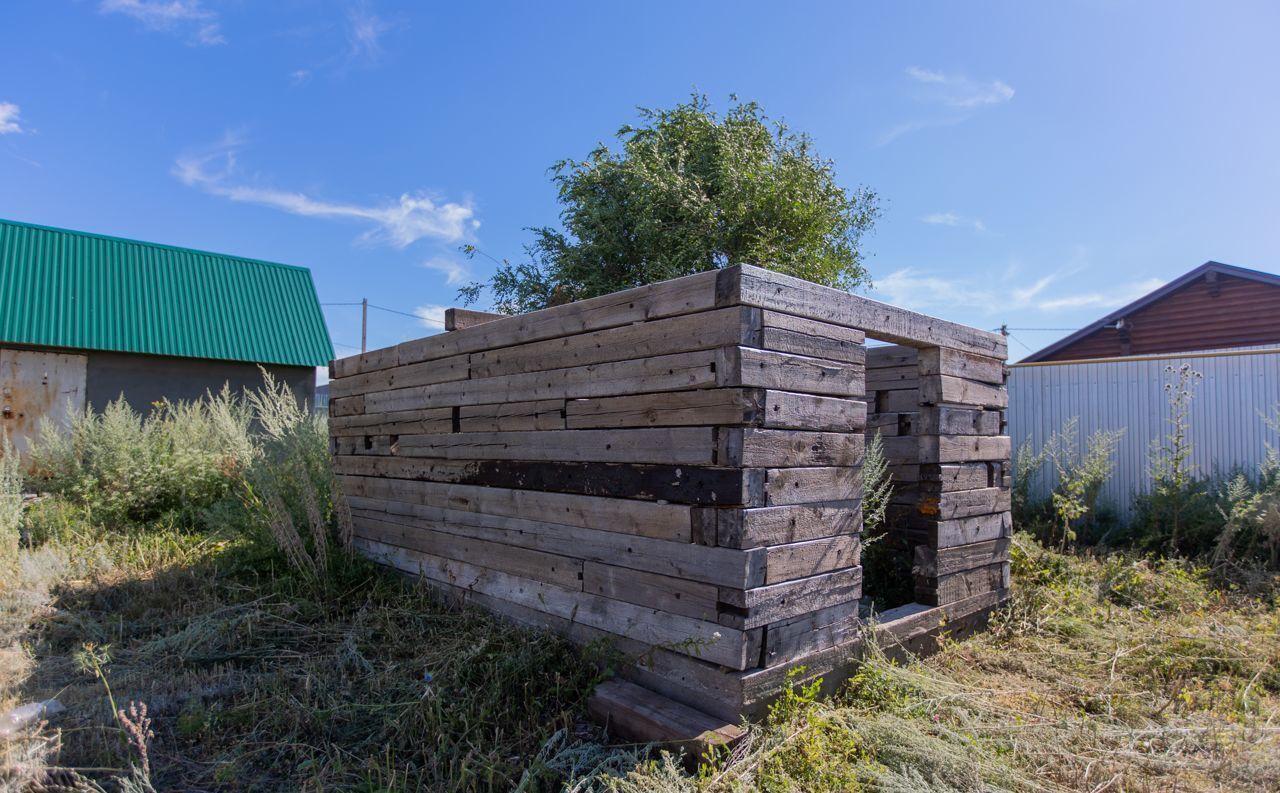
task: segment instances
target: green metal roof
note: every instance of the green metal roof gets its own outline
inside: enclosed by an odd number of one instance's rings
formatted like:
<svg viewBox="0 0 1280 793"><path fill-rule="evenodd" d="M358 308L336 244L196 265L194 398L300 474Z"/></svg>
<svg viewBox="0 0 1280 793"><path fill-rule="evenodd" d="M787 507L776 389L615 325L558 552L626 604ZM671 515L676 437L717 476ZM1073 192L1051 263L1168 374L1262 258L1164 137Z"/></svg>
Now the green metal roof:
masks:
<svg viewBox="0 0 1280 793"><path fill-rule="evenodd" d="M333 358L332 345L309 270L304 268L94 234L0 220L0 342L289 365L321 366Z"/></svg>

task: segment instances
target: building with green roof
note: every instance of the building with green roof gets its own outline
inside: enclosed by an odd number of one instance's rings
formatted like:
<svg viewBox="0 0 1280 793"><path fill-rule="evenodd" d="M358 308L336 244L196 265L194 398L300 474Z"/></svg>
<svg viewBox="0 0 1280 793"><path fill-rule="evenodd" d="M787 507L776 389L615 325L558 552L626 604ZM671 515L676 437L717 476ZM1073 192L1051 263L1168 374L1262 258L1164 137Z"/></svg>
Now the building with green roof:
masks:
<svg viewBox="0 0 1280 793"><path fill-rule="evenodd" d="M193 400L226 384L237 390L261 385L260 366L288 384L309 403L315 396L315 369L333 359L332 346L309 269L300 267L0 219L0 424L21 449L43 415L58 419L89 404L97 409L121 396L143 413L159 400Z"/></svg>

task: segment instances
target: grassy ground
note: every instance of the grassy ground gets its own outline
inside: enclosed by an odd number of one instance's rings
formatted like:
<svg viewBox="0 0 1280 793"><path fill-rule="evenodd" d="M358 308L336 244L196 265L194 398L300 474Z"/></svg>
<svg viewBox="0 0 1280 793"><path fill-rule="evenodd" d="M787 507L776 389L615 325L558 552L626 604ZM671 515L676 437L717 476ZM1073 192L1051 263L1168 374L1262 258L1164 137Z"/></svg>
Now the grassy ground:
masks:
<svg viewBox="0 0 1280 793"><path fill-rule="evenodd" d="M715 758L695 774L635 747L602 747L578 721L597 674L586 655L549 636L512 628L474 612L451 609L423 590L358 562L347 565L341 581L321 592L280 562L279 554L241 537L163 530L119 534L69 526L60 537L21 551L14 568L0 575L0 708L56 696L68 709L50 728L3 743L10 788L56 767L80 769L79 789L186 790L672 790L1021 790L1280 790L1280 612L1274 602L1214 590L1200 575L1174 563L1058 555L1020 538L1015 562L1016 597L988 633L950 645L936 656L903 667L874 658L840 695L820 702L795 689L732 755ZM143 701L154 738L132 742L113 711Z"/></svg>

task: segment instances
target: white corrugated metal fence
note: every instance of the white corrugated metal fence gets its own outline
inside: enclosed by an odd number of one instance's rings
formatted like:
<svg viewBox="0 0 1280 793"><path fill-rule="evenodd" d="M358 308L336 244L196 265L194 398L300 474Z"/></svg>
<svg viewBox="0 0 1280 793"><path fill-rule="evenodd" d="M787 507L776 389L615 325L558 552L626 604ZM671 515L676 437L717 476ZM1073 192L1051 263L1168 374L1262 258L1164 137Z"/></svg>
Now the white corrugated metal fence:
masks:
<svg viewBox="0 0 1280 793"><path fill-rule="evenodd" d="M1015 450L1029 438L1037 450L1072 417L1078 417L1081 443L1097 430L1126 430L1116 453L1116 471L1103 489L1099 504L1126 514L1132 510L1134 494L1150 491L1149 460L1153 438L1162 440L1170 431L1170 409L1165 385L1178 377L1166 371L1186 363L1204 376L1195 387L1190 407L1190 439L1193 447L1192 462L1204 475L1223 475L1241 466L1253 473L1265 454L1267 444L1280 445L1278 434L1265 423L1262 416L1272 416L1280 401L1280 348L1270 347L1072 362L1015 365L1010 368L1008 426ZM1051 476L1041 476L1039 495L1046 495Z"/></svg>

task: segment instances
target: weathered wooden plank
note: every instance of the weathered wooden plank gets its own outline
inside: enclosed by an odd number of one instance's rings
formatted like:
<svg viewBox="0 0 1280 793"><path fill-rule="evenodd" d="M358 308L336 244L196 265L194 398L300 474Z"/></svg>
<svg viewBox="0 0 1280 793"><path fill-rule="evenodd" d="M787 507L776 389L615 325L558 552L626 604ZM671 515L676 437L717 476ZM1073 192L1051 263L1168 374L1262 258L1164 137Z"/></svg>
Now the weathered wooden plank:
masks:
<svg viewBox="0 0 1280 793"><path fill-rule="evenodd" d="M453 307L445 310L445 331L452 331L464 330L484 323L506 318L508 315L492 313Z"/></svg>
<svg viewBox="0 0 1280 793"><path fill-rule="evenodd" d="M594 397L712 387L717 385L717 350L707 350L680 354L496 377L449 382L424 388L418 387L369 393L365 398L369 412L556 399ZM488 325L474 329L480 332Z"/></svg>
<svg viewBox="0 0 1280 793"><path fill-rule="evenodd" d="M582 589L585 563L579 559L507 544L433 530L421 525L410 527L402 523L385 520L386 514L354 509L352 518L354 531L357 536L383 543L412 549L443 558L455 560L572 590Z"/></svg>
<svg viewBox="0 0 1280 793"><path fill-rule="evenodd" d="M869 371L889 367L896 367L909 365L913 366L917 365L919 352L916 347L897 345L875 345L867 347L867 357L866 364Z"/></svg>
<svg viewBox="0 0 1280 793"><path fill-rule="evenodd" d="M552 462L562 460L593 462L638 463L680 465L715 465L717 449L714 428L696 427L692 428L642 428L619 432L608 430L581 430L454 433L425 435L400 435L400 455L460 460L519 460Z"/></svg>
<svg viewBox="0 0 1280 793"><path fill-rule="evenodd" d="M758 658L760 637L757 633L739 631L714 623L671 614L519 577L416 551L366 540L361 542L360 548L378 561L427 578L517 603L567 619L573 619L605 631L629 637L646 644L663 646L735 669L745 669Z"/></svg>
<svg viewBox="0 0 1280 793"><path fill-rule="evenodd" d="M948 375L988 384L1003 385L1005 381L1005 363L1003 359L969 353L964 351L945 347L933 347L920 350L919 367L920 373L928 375Z"/></svg>
<svg viewBox="0 0 1280 793"><path fill-rule="evenodd" d="M918 431L920 435L1000 435L1003 428L1002 412L997 410L986 410L941 406L920 407Z"/></svg>
<svg viewBox="0 0 1280 793"><path fill-rule="evenodd" d="M923 581L916 585L916 596L920 602L934 604L950 603L987 593L998 592L1008 589L1010 585L1010 568L1008 563L996 563L988 566Z"/></svg>
<svg viewBox="0 0 1280 793"><path fill-rule="evenodd" d="M649 689L615 678L599 684L588 699L588 715L611 735L640 744L657 744L692 758L699 758L715 748L730 746L746 735L741 727L660 695Z"/></svg>
<svg viewBox="0 0 1280 793"><path fill-rule="evenodd" d="M520 490L369 477L342 476L344 491L348 495L403 501L464 511L550 522L686 543L691 541L691 508L686 506L527 490Z"/></svg>
<svg viewBox="0 0 1280 793"><path fill-rule="evenodd" d="M802 504L786 506L755 508L701 509L697 511L715 515L718 546L736 548L753 548L771 545L778 545L844 534L855 534L861 531L862 523L861 503L857 501L839 501L823 504Z"/></svg>
<svg viewBox="0 0 1280 793"><path fill-rule="evenodd" d="M935 578L1007 561L1009 557L1010 540L1004 538L989 541L943 549L936 549L923 545L916 545L914 551L913 574L925 578Z"/></svg>
<svg viewBox="0 0 1280 793"><path fill-rule="evenodd" d="M499 432L565 429L565 399L527 401L485 405L467 405L458 408L458 432Z"/></svg>
<svg viewBox="0 0 1280 793"><path fill-rule="evenodd" d="M1001 335L931 317L789 276L748 265L741 265L738 271L737 289L722 284L721 305L739 303L860 329L872 338L912 346L944 346L1003 359L1007 354L1007 343Z"/></svg>
<svg viewBox="0 0 1280 793"><path fill-rule="evenodd" d="M469 355L461 355L420 363L393 367L357 375L330 380L330 398L334 399L373 392L417 386L427 386L450 381L465 380L470 376Z"/></svg>
<svg viewBox="0 0 1280 793"><path fill-rule="evenodd" d="M798 430L785 430L746 428L724 428L717 433L717 463L732 466L769 468L831 466L861 466L866 436L860 433L809 432Z"/></svg>
<svg viewBox="0 0 1280 793"><path fill-rule="evenodd" d="M765 556L763 550L738 551L694 545L598 529L452 509L410 502L354 496L350 498L353 511L388 522L401 523L413 530L420 528L479 539L668 576L689 581L701 582L729 589L740 589L763 586L765 581Z"/></svg>
<svg viewBox="0 0 1280 793"><path fill-rule="evenodd" d="M345 417L358 415L366 413L366 402L364 394L350 397L337 399L331 399L329 403L329 413L330 417Z"/></svg>
<svg viewBox="0 0 1280 793"><path fill-rule="evenodd" d="M760 422L766 392L759 389L717 388L699 390L588 399L570 400L566 406L566 426L571 429L643 427L648 426L679 426L751 424Z"/></svg>
<svg viewBox="0 0 1280 793"><path fill-rule="evenodd" d="M997 462L967 462L947 464L932 464L920 465L918 479L923 483L928 483L927 492L935 493L995 487L1000 483L1002 464Z"/></svg>
<svg viewBox="0 0 1280 793"><path fill-rule="evenodd" d="M758 346L764 349L797 354L829 360L856 363L865 363L864 334L858 330L777 312L765 311L762 318L761 342Z"/></svg>
<svg viewBox="0 0 1280 793"><path fill-rule="evenodd" d="M866 371L866 388L867 392L879 390L897 390L918 387L920 379L919 371L915 365L903 365L901 366L887 366L875 368L868 367Z"/></svg>
<svg viewBox="0 0 1280 793"><path fill-rule="evenodd" d="M810 612L770 626L765 633L764 666L768 667L777 666L799 661L812 654L844 644L858 637L863 627L859 619L857 602L845 602Z"/></svg>
<svg viewBox="0 0 1280 793"><path fill-rule="evenodd" d="M891 462L915 463L919 458L919 439L911 435L882 437L881 442L883 452L887 460Z"/></svg>
<svg viewBox="0 0 1280 793"><path fill-rule="evenodd" d="M741 629L747 629L774 623L840 603L856 602L861 598L863 573L861 565L768 586L744 590L720 588L721 613L719 619L722 624Z"/></svg>
<svg viewBox="0 0 1280 793"><path fill-rule="evenodd" d="M1008 461L1011 454L1011 441L1009 436L985 436L968 435L964 436L919 436L919 459L922 464L937 463L955 463L985 461Z"/></svg>
<svg viewBox="0 0 1280 793"><path fill-rule="evenodd" d="M941 549L1012 537L1012 520L1009 512L939 521L928 532L929 544L933 547Z"/></svg>
<svg viewBox="0 0 1280 793"><path fill-rule="evenodd" d="M717 272L707 272L497 320L469 328L403 343L397 346L397 362L401 364L512 346L524 343L577 334L654 319L708 310L716 307L717 280L722 276Z"/></svg>
<svg viewBox="0 0 1280 793"><path fill-rule="evenodd" d="M762 412L762 425L771 428L784 428L844 432L861 432L866 426L867 404L860 399L843 399L767 389L764 393Z"/></svg>
<svg viewBox="0 0 1280 793"><path fill-rule="evenodd" d="M332 361L330 367L331 378L336 379L354 376L365 372L397 366L399 363L398 348L394 346L378 349Z"/></svg>
<svg viewBox="0 0 1280 793"><path fill-rule="evenodd" d="M428 410L416 410L387 413L363 414L331 418L329 422L330 435L377 435L425 433L450 431L452 427L452 410L447 407Z"/></svg>
<svg viewBox="0 0 1280 793"><path fill-rule="evenodd" d="M1006 408L1008 404L1008 396L1006 388L1001 385L992 385L945 375L923 376L920 381L920 399L922 403L932 405L945 404L975 406L991 408Z"/></svg>
<svg viewBox="0 0 1280 793"><path fill-rule="evenodd" d="M482 378L564 368L738 345L757 346L760 339L761 311L746 307L733 307L631 324L596 331L478 352L471 355L471 377Z"/></svg>
<svg viewBox="0 0 1280 793"><path fill-rule="evenodd" d="M1011 507L1011 493L1002 486L964 491L950 491L937 494L920 494L919 499L919 509L922 514L929 514L942 519L949 519L1009 511Z"/></svg>
<svg viewBox="0 0 1280 793"><path fill-rule="evenodd" d="M348 456L352 455L365 456L385 456L398 454L398 435L368 435L356 436L332 436L331 441L331 450L334 455Z"/></svg>
<svg viewBox="0 0 1280 793"><path fill-rule="evenodd" d="M646 606L666 612L703 620L718 621L718 588L714 585L607 564L589 561L583 565L582 587L585 591L608 598Z"/></svg>
<svg viewBox="0 0 1280 793"><path fill-rule="evenodd" d="M861 544L859 535L847 534L766 548L766 584L774 584L800 578L805 578L829 571L860 565Z"/></svg>
<svg viewBox="0 0 1280 793"><path fill-rule="evenodd" d="M718 384L722 386L747 386L812 394L845 397L858 396L863 393L863 368L860 364L829 361L790 354L744 347L720 348L716 364Z"/></svg>
<svg viewBox="0 0 1280 793"><path fill-rule="evenodd" d="M868 394L871 398L868 409L872 412L884 414L889 413L909 413L918 411L920 407L920 397L919 390L915 388L900 390L877 390Z"/></svg>
<svg viewBox="0 0 1280 793"><path fill-rule="evenodd" d="M766 469L763 503L750 505L771 506L852 500L860 499L862 491L862 468L844 467L818 467L814 468L794 468Z"/></svg>
<svg viewBox="0 0 1280 793"><path fill-rule="evenodd" d="M882 438L889 437L907 436L915 434L914 429L918 414L909 412L893 412L889 413L869 413L867 419L866 433L870 436L874 433L880 433Z"/></svg>
<svg viewBox="0 0 1280 793"><path fill-rule="evenodd" d="M337 456L334 470L346 474L555 492L704 505L763 505L763 475L761 471L722 467L591 463L511 461L452 461L427 458Z"/></svg>

